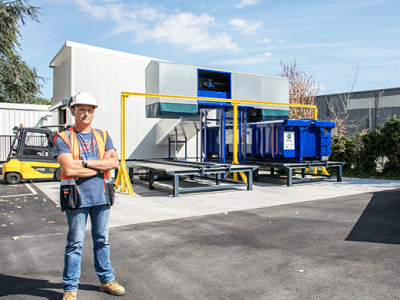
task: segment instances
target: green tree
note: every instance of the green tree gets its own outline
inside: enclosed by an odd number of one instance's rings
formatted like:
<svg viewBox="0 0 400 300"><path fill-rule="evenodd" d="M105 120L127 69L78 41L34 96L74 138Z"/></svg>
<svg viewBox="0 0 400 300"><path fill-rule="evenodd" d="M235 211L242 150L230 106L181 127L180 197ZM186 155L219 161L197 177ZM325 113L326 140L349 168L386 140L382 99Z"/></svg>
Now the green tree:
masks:
<svg viewBox="0 0 400 300"><path fill-rule="evenodd" d="M25 25L25 19L28 18L34 21L39 22L37 15L39 7L30 6L27 0L20 0L10 1L0 0L0 102L39 104L51 104L50 100L42 98L41 90L41 83L45 81L44 77L39 77L35 68L30 68L27 64L21 57L17 51L21 49L18 39L22 36L19 30L20 24Z"/></svg>

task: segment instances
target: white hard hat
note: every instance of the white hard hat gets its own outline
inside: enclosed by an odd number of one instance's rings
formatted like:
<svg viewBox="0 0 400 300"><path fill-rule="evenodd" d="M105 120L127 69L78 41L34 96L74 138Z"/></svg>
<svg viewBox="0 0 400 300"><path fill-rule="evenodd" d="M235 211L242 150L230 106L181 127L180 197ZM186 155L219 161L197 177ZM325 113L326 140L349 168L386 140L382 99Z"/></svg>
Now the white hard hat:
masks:
<svg viewBox="0 0 400 300"><path fill-rule="evenodd" d="M78 94L70 98L69 105L69 107L72 107L79 104L87 105L91 105L97 108L98 106L96 98L95 98L90 94L86 92L79 92Z"/></svg>

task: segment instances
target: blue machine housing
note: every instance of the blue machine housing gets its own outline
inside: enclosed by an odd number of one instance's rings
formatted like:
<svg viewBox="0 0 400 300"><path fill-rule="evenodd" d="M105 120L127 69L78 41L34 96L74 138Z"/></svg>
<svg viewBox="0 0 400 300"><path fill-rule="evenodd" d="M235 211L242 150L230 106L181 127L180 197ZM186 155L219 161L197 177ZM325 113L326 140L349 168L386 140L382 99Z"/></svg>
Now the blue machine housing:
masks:
<svg viewBox="0 0 400 300"><path fill-rule="evenodd" d="M252 145L247 145L242 143L242 147L238 148L242 155L246 155L248 160L250 158L258 160L289 162L300 162L304 160L322 160L324 156L329 156L331 152L331 131L335 126L334 122L309 119L301 119L295 120L285 119L287 120L257 122L247 124L250 129ZM207 156L210 157L218 153L218 127L211 127L207 129ZM227 156L232 155L233 145L226 145L226 152ZM232 126L227 126L227 129L232 129Z"/></svg>
<svg viewBox="0 0 400 300"><path fill-rule="evenodd" d="M322 160L323 156L329 156L331 152L331 131L335 126L334 122L309 119L289 120L253 123L248 125L252 130L252 135L251 156L254 158L272 158L276 160L283 160L288 159L292 161L302 161L305 159L317 159Z"/></svg>

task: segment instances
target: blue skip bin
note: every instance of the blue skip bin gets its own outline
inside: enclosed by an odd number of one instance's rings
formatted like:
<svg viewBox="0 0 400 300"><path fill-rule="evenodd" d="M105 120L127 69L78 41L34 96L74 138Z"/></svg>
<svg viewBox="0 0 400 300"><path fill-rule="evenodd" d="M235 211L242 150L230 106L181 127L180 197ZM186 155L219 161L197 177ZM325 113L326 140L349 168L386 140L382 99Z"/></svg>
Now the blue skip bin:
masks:
<svg viewBox="0 0 400 300"><path fill-rule="evenodd" d="M249 124L252 134L251 156L254 158L260 158L269 160L298 162L309 159L315 159L322 160L324 156L329 156L331 152L331 131L335 126L334 122L309 119L288 120L271 121L261 122Z"/></svg>

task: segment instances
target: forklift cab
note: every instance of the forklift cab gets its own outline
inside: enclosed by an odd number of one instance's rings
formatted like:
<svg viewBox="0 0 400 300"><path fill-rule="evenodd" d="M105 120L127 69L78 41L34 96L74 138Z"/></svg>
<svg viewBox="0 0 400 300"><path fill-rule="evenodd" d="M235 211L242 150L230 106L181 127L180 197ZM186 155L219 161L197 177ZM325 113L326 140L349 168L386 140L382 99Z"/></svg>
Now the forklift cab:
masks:
<svg viewBox="0 0 400 300"><path fill-rule="evenodd" d="M10 152L6 163L3 164L3 171L4 179L10 184L15 184L21 181L21 179L36 179L53 178L61 181L61 172L60 167L57 161L53 156L54 154L54 145L53 138L57 131L53 131L49 128L31 128L17 127L14 128L15 136L11 146Z"/></svg>

